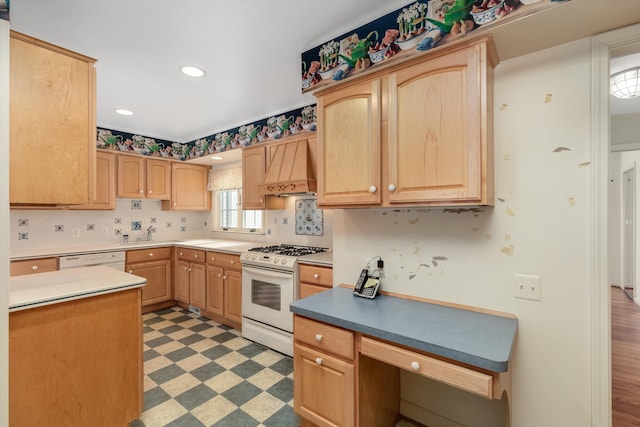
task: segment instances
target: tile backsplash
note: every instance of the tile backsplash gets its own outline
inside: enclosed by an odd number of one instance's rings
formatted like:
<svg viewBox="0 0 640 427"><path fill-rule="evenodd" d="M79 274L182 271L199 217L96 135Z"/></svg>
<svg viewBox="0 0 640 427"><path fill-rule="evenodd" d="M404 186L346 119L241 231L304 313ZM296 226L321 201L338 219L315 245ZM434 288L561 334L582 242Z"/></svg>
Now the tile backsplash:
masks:
<svg viewBox="0 0 640 427"><path fill-rule="evenodd" d="M10 213L11 222L10 243L12 251L49 247L53 247L99 243L120 243L124 234L129 235L129 241L146 240L147 229L151 228L153 240L166 240L210 237L209 224L212 215L208 212L179 212L161 211L161 201L149 200L117 199L115 211L30 210L12 209Z"/></svg>

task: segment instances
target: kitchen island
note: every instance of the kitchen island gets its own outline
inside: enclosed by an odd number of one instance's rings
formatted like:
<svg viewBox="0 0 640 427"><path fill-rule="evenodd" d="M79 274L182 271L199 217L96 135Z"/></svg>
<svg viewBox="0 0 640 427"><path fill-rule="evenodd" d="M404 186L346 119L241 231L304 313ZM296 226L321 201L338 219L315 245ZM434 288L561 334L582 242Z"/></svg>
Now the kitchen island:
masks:
<svg viewBox="0 0 640 427"><path fill-rule="evenodd" d="M353 296L353 288L340 286L291 303L290 308L295 315L294 328L294 408L302 418L315 424L350 426L394 425L400 415L400 370L405 370L489 399L504 399L508 409L510 398L510 359L517 332L517 319L509 314L492 312L472 307L464 307L387 295L381 295L372 300ZM506 410L505 425L509 425L510 410Z"/></svg>
<svg viewBox="0 0 640 427"><path fill-rule="evenodd" d="M141 288L147 280L103 266L82 268L20 276L10 277L9 292L9 420L11 426L83 426L92 425L125 426L140 416L143 403L142 383L143 375L141 302Z"/></svg>

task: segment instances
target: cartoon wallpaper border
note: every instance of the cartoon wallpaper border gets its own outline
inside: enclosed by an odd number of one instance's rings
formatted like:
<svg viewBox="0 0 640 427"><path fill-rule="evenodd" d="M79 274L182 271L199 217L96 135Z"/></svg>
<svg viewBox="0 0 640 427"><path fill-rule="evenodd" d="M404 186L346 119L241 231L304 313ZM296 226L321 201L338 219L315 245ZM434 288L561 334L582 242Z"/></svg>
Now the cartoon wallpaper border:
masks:
<svg viewBox="0 0 640 427"><path fill-rule="evenodd" d="M386 64L397 59L415 55L457 40L479 29L503 24L572 0L427 0L410 3L373 21L332 39L301 54L301 89L303 93L325 87L354 76L380 64Z"/></svg>
<svg viewBox="0 0 640 427"><path fill-rule="evenodd" d="M7 20L5 21L10 21L10 0L0 0L0 19Z"/></svg>
<svg viewBox="0 0 640 427"><path fill-rule="evenodd" d="M216 153L243 146L248 146L279 139L283 137L300 133L316 131L316 105L312 104L307 106L259 120L185 143L175 142L98 127L96 144L97 148L128 152L148 156L171 158L182 160L186 160Z"/></svg>

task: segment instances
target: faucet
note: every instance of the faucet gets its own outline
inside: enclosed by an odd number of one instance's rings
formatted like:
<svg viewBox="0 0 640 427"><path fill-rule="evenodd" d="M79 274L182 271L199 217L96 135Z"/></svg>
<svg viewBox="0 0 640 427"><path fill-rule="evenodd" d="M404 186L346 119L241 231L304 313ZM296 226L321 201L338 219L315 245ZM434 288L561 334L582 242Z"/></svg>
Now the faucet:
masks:
<svg viewBox="0 0 640 427"><path fill-rule="evenodd" d="M147 236L146 240L149 241L153 240L152 239L153 226L149 226L146 230L147 232Z"/></svg>

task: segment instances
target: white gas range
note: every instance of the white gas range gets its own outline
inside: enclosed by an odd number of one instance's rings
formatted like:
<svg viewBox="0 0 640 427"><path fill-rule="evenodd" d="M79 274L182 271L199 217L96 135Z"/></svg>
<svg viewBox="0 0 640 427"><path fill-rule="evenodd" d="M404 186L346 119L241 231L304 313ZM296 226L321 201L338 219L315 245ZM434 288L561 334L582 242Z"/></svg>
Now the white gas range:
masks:
<svg viewBox="0 0 640 427"><path fill-rule="evenodd" d="M327 248L283 244L277 245L253 248L241 254L240 259L242 266L242 336L285 354L293 356L293 315L289 309L290 303L297 299L298 269L298 258L302 256L325 252Z"/></svg>

